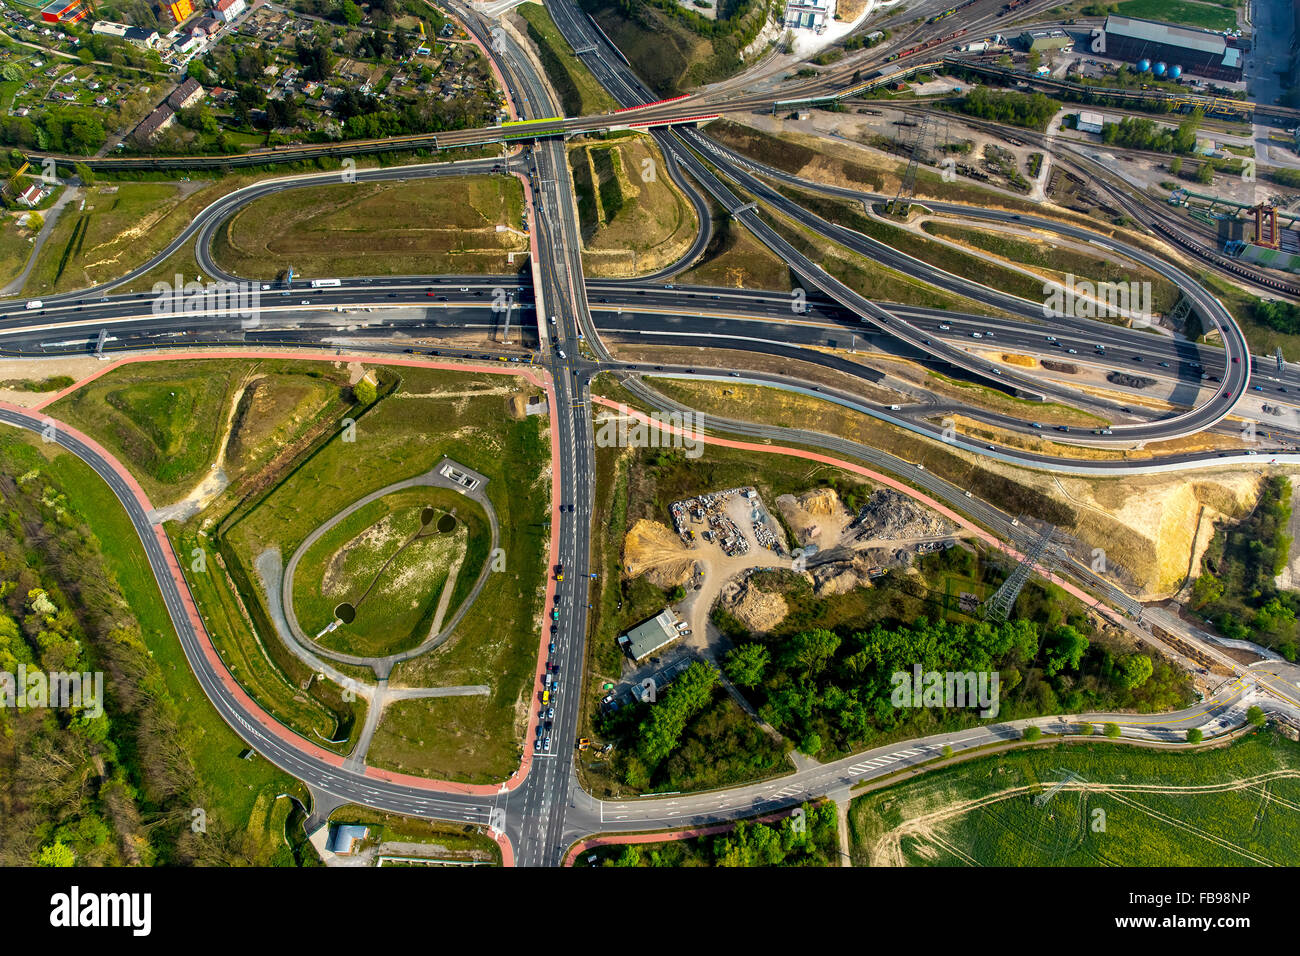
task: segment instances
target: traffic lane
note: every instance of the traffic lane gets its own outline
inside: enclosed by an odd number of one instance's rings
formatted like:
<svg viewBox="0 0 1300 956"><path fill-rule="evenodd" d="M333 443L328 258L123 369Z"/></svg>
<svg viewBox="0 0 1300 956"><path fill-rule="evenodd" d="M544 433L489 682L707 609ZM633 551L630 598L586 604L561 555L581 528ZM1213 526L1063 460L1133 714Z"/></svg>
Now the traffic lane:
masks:
<svg viewBox="0 0 1300 956"><path fill-rule="evenodd" d="M920 435L1003 463L1066 473L1089 475L1139 474L1176 471L1188 466L1205 467L1234 463L1257 466L1266 462L1300 465L1300 455L1282 452L1230 451L1182 453L1157 457L1149 460L1121 459L1099 460L1060 457L967 439L963 435L945 436L940 425L912 418L902 412L896 413L862 399L855 395L824 386L811 386L775 373L753 372L727 372L716 369L701 371L693 367L668 365L652 368L623 364L622 370L643 374L699 380L775 386L833 402ZM772 438L782 432L762 430L762 426L748 425L756 430L743 432ZM1072 433L1083 444L1090 444L1095 436ZM724 420L726 430L736 430L734 420ZM902 462L905 472L919 467L912 463ZM1062 439L1053 431L1048 437L1055 443Z"/></svg>
<svg viewBox="0 0 1300 956"><path fill-rule="evenodd" d="M1231 316L1218 300L1191 277L1167 260L1145 250L1075 226L1029 215L952 203L927 201L926 205L937 211L947 211L997 222L1018 222L1043 231L1056 233L1085 241L1120 253L1174 282L1194 302L1203 318L1209 319L1223 334L1229 355L1243 358L1248 355L1244 335ZM878 201L889 197L840 187L823 187L819 184L810 184L760 163L754 163L730 149L714 142L697 131L688 131L682 135L692 138L710 152L727 157L742 167L739 171L733 168L729 172L761 192L781 196L748 171L760 167L764 174L782 181L857 200ZM1236 373L1225 381L1223 391L1231 393Z"/></svg>

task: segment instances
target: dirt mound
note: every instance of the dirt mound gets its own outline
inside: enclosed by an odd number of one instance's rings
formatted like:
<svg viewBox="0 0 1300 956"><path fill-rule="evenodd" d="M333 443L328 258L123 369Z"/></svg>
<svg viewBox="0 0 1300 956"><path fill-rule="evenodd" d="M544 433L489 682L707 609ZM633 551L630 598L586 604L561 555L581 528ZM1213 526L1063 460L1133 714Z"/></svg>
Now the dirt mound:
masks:
<svg viewBox="0 0 1300 956"><path fill-rule="evenodd" d="M906 554L896 555L885 549L871 548L857 553L847 560L830 562L810 568L815 592L819 596L826 596L843 594L861 587L871 586L870 570L905 565L907 561Z"/></svg>
<svg viewBox="0 0 1300 956"><path fill-rule="evenodd" d="M694 561L675 533L666 525L646 519L639 519L626 535L624 546L624 565L626 577L633 578L644 575L649 582L663 588L670 588L686 584L692 576Z"/></svg>
<svg viewBox="0 0 1300 956"><path fill-rule="evenodd" d="M891 489L880 489L874 492L859 512L852 527L860 539L881 539L910 538L954 534L957 529L953 523L901 493Z"/></svg>
<svg viewBox="0 0 1300 956"><path fill-rule="evenodd" d="M786 601L781 595L762 591L746 582L736 581L728 584L720 596L721 604L754 634L767 634L784 620L789 610Z"/></svg>
<svg viewBox="0 0 1300 956"><path fill-rule="evenodd" d="M834 489L818 488L797 497L787 494L776 499L776 505L794 533L796 546L814 544L823 549L833 547L839 543L843 530L851 518Z"/></svg>
<svg viewBox="0 0 1300 956"><path fill-rule="evenodd" d="M835 490L830 488L824 488L808 492L798 498L798 503L807 513L815 515L833 515L839 513L844 509Z"/></svg>

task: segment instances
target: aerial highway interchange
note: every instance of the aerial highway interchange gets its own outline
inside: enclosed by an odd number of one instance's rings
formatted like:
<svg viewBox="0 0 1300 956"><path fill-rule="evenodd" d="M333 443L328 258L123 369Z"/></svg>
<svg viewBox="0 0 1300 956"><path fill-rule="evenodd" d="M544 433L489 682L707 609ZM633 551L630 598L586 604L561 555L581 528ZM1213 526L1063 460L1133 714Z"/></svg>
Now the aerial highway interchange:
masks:
<svg viewBox="0 0 1300 956"><path fill-rule="evenodd" d="M1058 734L1079 723L1117 723L1128 741L1172 745L1194 727L1216 736L1240 726L1250 705L1293 718L1300 713L1300 670L1277 656L1246 665L1172 615L1150 616L1120 588L1088 567L1086 548L1063 546L1052 574L1127 634L1177 658L1191 645L1232 675L1196 706L1160 714L1082 713L1029 718L887 744L771 780L709 792L601 800L585 790L573 765L583 703L593 536L597 536L594 378L609 375L649 410L690 411L645 378L766 386L831 403L938 443L1006 465L1063 475L1119 477L1187 472L1236 465L1257 469L1300 465L1299 372L1252 354L1239 322L1200 277L1191 254L1170 255L1059 220L960 203L926 202L937 211L1095 245L1140 264L1177 287L1207 328L1213 344L1070 316L1044 318L1043 305L949 272L806 210L777 187L798 186L857 203L886 202L892 197L802 181L711 139L707 120L835 94L911 40L853 53L816 77L783 86L760 68L676 101L660 102L575 0L557 0L546 7L578 58L626 112L440 134L438 148L505 142L505 156L357 169L355 181L372 183L469 176L512 176L525 185L531 260L524 275L341 276L337 284L313 287L308 278L262 283L256 324L243 323L238 309L158 310L154 293L125 291L175 253L192 247L203 281L246 281L224 270L212 248L217 234L237 211L262 199L338 180L335 171L265 175L211 204L149 261L96 288L0 302L0 355L33 359L86 354L284 352L378 356L458 369L481 366L535 374L548 388L555 462L550 554L565 574L549 584L541 654L558 667L548 751L527 754L518 772L496 786L424 781L353 765L282 727L239 687L206 639L165 536L110 455L72 428L58 428L55 441L102 475L131 518L190 666L213 707L251 749L305 784L314 798L309 829L344 804L489 827L509 864L534 867L569 864L579 841L601 834L704 826L783 810L948 755L1018 740L1030 725ZM622 128L647 130L662 153L667 174L696 210L700 230L681 259L648 275L618 280L586 277L565 140L586 132ZM903 479L1021 558L1035 542L1016 514L882 449L813 429L714 418L709 433L813 450ZM878 351L1006 394L1085 409L1113 423L1104 428L1059 428L915 387L903 405L871 400L854 388L883 376L844 350ZM835 278L771 226L773 214L888 268L988 308L990 316L873 300ZM712 203L784 262L806 294L806 307L792 311L790 293L683 284L677 280L709 245ZM563 111L532 57L475 6L458 0L445 5L492 59L516 121L561 116ZM1153 380L1172 410L1157 412L1120 386L1104 394L986 357L1000 349ZM907 24L943 11L944 3L924 0L897 18L903 38L1002 28L994 4L980 4L930 27ZM725 349L730 366L621 358L628 345ZM465 346L469 334L486 339L501 328L500 290L509 295L512 348ZM945 431L944 417L960 414L1013 437L988 439ZM0 422L41 433L49 420L37 410L3 407ZM1161 211L1126 198L1135 221L1156 237ZM1203 434L1225 438L1224 446L1161 449L1160 444ZM1262 433L1258 446L1235 445L1246 422ZM1062 147L1061 162L1085 169L1091 161ZM1282 406L1281 417L1258 410L1259 400ZM784 359L780 372L757 359Z"/></svg>

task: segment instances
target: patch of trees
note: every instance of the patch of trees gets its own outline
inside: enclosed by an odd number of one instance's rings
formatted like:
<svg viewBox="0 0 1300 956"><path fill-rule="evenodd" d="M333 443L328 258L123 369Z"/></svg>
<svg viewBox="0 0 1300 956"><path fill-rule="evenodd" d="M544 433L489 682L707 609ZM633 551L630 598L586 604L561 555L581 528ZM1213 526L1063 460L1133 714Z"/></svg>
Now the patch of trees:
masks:
<svg viewBox="0 0 1300 956"><path fill-rule="evenodd" d="M1139 149L1166 153L1189 154L1195 149L1197 132L1203 113L1198 108L1173 131L1156 124L1153 120L1136 117L1125 117L1118 123L1107 123L1103 125L1102 138L1105 143L1125 148Z"/></svg>
<svg viewBox="0 0 1300 956"><path fill-rule="evenodd" d="M998 720L1118 706L1146 711L1181 704L1185 695L1185 678L1167 662L1141 653L1117 653L1092 639L1086 618L1063 619L1059 609L1030 606L1031 613L1006 623L920 619L911 623L878 623L866 630L809 628L790 635L756 638L737 633L735 619L714 621L739 643L727 656L723 667L729 679L757 704L760 715L810 755L828 756L859 750L879 737L920 736L976 722L982 703L968 697L964 706L896 706L894 674L911 674L918 664L923 672L998 673Z"/></svg>
<svg viewBox="0 0 1300 956"><path fill-rule="evenodd" d="M320 82L324 82L330 74L332 63L328 48L318 39L310 44L301 39L296 44L295 50L301 69L301 74L305 80Z"/></svg>
<svg viewBox="0 0 1300 956"><path fill-rule="evenodd" d="M1201 571L1193 587L1193 608L1209 618L1226 637L1255 641L1276 650L1290 661L1296 660L1298 639L1297 614L1300 610L1300 594L1278 588L1275 578L1286 567L1292 538L1286 532L1291 516L1291 489L1289 479L1276 475L1265 480L1258 503L1251 514L1237 522L1220 527L1203 555Z"/></svg>
<svg viewBox="0 0 1300 956"><path fill-rule="evenodd" d="M107 137L102 121L94 112L80 107L52 106L35 118L8 116L0 118L0 141L6 145L82 155L92 155L103 145Z"/></svg>
<svg viewBox="0 0 1300 956"><path fill-rule="evenodd" d="M661 846L628 844L602 863L607 867L674 867L693 864L726 867L828 866L836 863L838 851L835 806L827 801L815 804L804 803L796 813L774 822L740 821L732 831Z"/></svg>
<svg viewBox="0 0 1300 956"><path fill-rule="evenodd" d="M486 122L495 110L495 102L485 93L454 98L448 102L426 96L397 105L390 100L387 108L375 98L348 88L335 107L347 138L363 138L460 129Z"/></svg>
<svg viewBox="0 0 1300 956"><path fill-rule="evenodd" d="M227 864L238 860L239 833L223 832L220 822L210 817L206 835L191 832L191 807L210 806L187 752L181 713L143 639L129 604L103 561L100 544L47 473L48 461L31 446L12 436L0 443L0 493L8 516L0 528L0 671L103 672L103 712L83 697L82 708L0 708L0 865L159 865L198 863Z"/></svg>
<svg viewBox="0 0 1300 956"><path fill-rule="evenodd" d="M1250 312L1254 320L1274 330L1288 334L1300 334L1300 307L1293 303L1280 300L1265 300L1255 299Z"/></svg>
<svg viewBox="0 0 1300 956"><path fill-rule="evenodd" d="M769 774L785 764L785 751L731 701L719 683L719 670L709 663L695 662L666 688L659 689L657 700L625 707L599 719L598 731L617 745L611 770L629 786L639 790L659 789L689 791L748 781Z"/></svg>
<svg viewBox="0 0 1300 956"><path fill-rule="evenodd" d="M979 118L1043 131L1061 106L1059 102L1040 93L993 92L983 86L977 86L965 97L956 103L956 109L966 114Z"/></svg>

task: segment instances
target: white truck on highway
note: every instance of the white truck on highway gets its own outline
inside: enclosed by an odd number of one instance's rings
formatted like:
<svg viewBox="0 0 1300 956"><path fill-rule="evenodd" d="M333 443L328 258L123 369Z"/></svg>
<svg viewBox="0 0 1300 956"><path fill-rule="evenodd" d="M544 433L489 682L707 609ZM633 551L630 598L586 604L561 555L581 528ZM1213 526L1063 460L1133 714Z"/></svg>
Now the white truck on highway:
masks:
<svg viewBox="0 0 1300 956"><path fill-rule="evenodd" d="M41 300L30 300L24 305L27 310L41 309L43 303Z"/></svg>

